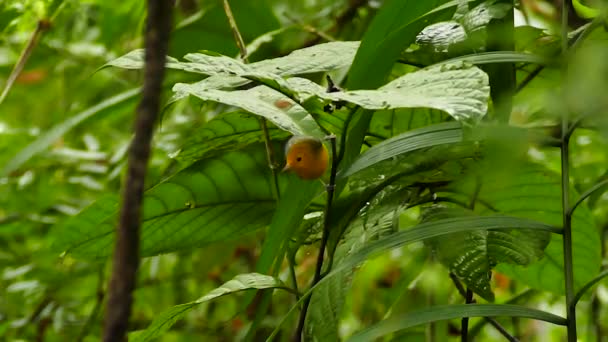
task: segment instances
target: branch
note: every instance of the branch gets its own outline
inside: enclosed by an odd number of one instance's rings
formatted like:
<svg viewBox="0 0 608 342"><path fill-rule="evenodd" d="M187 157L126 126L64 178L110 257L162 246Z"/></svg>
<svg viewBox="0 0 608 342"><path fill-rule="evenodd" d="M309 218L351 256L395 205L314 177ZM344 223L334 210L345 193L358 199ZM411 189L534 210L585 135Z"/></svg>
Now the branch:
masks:
<svg viewBox="0 0 608 342"><path fill-rule="evenodd" d="M123 197L113 261L113 270L108 289L109 298L107 304L103 340L108 342L126 340L126 335L133 298L132 294L136 283L136 273L139 263L139 238L141 207L143 200L144 183L154 126L159 111L161 90L164 73L164 67L171 27L172 7L172 0L148 0L148 16L146 24L145 43L145 60L144 81L141 101L137 109L134 138L130 147L128 168L125 185L123 189Z"/></svg>
<svg viewBox="0 0 608 342"><path fill-rule="evenodd" d="M26 46L22 52L6 82L5 86L1 95L0 96L0 104L2 103L8 94L14 83L22 71L38 41L42 33L50 28L50 22L46 20L39 20L36 28L29 40Z"/></svg>

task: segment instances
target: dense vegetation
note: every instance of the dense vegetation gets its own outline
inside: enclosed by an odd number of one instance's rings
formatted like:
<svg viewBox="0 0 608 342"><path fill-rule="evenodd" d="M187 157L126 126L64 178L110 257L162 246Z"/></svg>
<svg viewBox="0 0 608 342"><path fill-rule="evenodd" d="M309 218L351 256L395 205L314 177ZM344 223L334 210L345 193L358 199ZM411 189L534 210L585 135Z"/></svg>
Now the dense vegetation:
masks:
<svg viewBox="0 0 608 342"><path fill-rule="evenodd" d="M136 290L128 324L129 340L197 341L268 340L369 340L438 341L453 340L600 341L608 335L607 241L608 223L608 49L607 7L603 1L409 0L233 0L227 1L177 0L171 14L173 18L159 113L145 181ZM139 0L106 1L22 0L0 3L0 300L0 340L95 341L102 337L112 262L135 116L145 78L144 32L159 23L146 26L147 3ZM322 140L332 158L327 172L320 180L305 180L283 171L285 142L294 135Z"/></svg>

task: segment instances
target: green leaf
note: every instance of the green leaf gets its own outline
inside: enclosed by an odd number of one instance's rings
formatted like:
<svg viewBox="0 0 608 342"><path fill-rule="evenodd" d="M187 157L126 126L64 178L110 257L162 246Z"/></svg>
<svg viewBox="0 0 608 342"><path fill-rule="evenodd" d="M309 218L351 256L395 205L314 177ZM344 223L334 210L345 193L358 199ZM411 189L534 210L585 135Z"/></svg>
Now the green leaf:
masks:
<svg viewBox="0 0 608 342"><path fill-rule="evenodd" d="M425 108L408 109L389 110L379 111L375 112L370 123L367 140L375 141L375 139L384 140L411 130L439 123L445 122L449 120L449 116L442 111Z"/></svg>
<svg viewBox="0 0 608 342"><path fill-rule="evenodd" d="M541 65L545 65L549 63L548 59L542 56L534 54L511 51L494 51L490 52L485 52L461 56L446 60L438 64L448 63L448 64L460 62L468 63L478 65L500 63L529 63Z"/></svg>
<svg viewBox="0 0 608 342"><path fill-rule="evenodd" d="M561 183L559 175L543 167L528 163L511 163L510 168L503 170L496 170L492 173L484 173L481 181L482 185L478 196L479 202L488 204L479 206L479 213L483 215L499 212L508 215L528 218L556 226L562 226L561 195ZM583 205L577 209L572 218L573 232L573 257L575 289L579 289L596 275L601 265L601 251L598 232L592 215L587 206ZM499 265L498 270L534 288L545 290L560 294L564 292L562 239L560 235L553 235L549 244L545 250L545 256L539 261L527 266ZM571 192L576 199L576 192L572 188Z"/></svg>
<svg viewBox="0 0 608 342"><path fill-rule="evenodd" d="M418 325L444 320L466 317L516 317L529 318L543 321L558 325L566 325L566 319L562 317L543 311L538 310L516 305L498 304L456 304L452 305L436 306L414 311L409 313L389 318L378 323L352 336L348 341L371 341L392 333L400 331Z"/></svg>
<svg viewBox="0 0 608 342"><path fill-rule="evenodd" d="M185 141L180 149L171 155L185 165L187 165L210 155L216 155L229 151L242 149L252 144L265 142L259 118L244 112L231 112L221 114L215 117L206 123L199 129L195 130ZM289 134L273 125L269 125L268 129L271 140L279 140L288 138Z"/></svg>
<svg viewBox="0 0 608 342"><path fill-rule="evenodd" d="M543 251L549 242L551 237L548 232L518 230L514 231L479 231L445 235L424 241L433 248L440 262L447 267L465 283L468 287L488 301L494 301L494 295L490 286L489 272L498 264L505 263L527 266L543 257ZM428 209L423 215L423 222L449 217L475 215L472 211L461 208L434 207Z"/></svg>
<svg viewBox="0 0 608 342"><path fill-rule="evenodd" d="M292 174L288 183L277 205L277 209L274 214L266 238L262 247L262 251L256 265L256 272L269 272L273 262L285 251L285 243L293 234L298 227L312 199L322 191L321 183L302 180Z"/></svg>
<svg viewBox="0 0 608 342"><path fill-rule="evenodd" d="M72 129L88 119L113 107L124 103L135 98L139 93L139 88L121 93L105 100L75 115L55 126L40 136L33 142L23 149L8 162L4 166L0 175L5 176L16 170L35 155L45 150L59 138Z"/></svg>
<svg viewBox="0 0 608 342"><path fill-rule="evenodd" d="M380 254L401 246L431 238L447 234L479 230L498 229L531 229L556 233L560 233L561 229L532 220L506 216L484 216L482 217L459 217L430 222L422 223L406 230L395 233L368 244L346 258L342 262L335 265L330 272L323 278L312 288L302 296L296 305L292 307L281 323L275 328L274 335L286 319L310 293L340 274L344 270L351 269L367 260ZM267 341L271 339L272 335Z"/></svg>
<svg viewBox="0 0 608 342"><path fill-rule="evenodd" d="M253 146L248 149L226 153L224 155L202 160L181 171L145 192L144 199L141 236L141 256L148 256L199 247L214 242L232 240L263 227L269 223L276 205L272 193L272 177L267 165L265 150L262 146ZM107 257L112 250L118 205L116 201L106 200L93 205L56 227L53 235L57 238L55 248L65 250L78 256L95 259Z"/></svg>
<svg viewBox="0 0 608 342"><path fill-rule="evenodd" d="M215 89L207 89L199 87L200 83L190 85L188 84L179 83L174 86L173 90L179 94L186 94L193 95L205 101L211 101L218 102L242 108L250 113L264 117L269 120L280 128L289 132L295 135L306 135L321 138L325 135L321 130L312 117L303 108L276 91L263 86L259 86L251 89L245 90L226 91ZM277 106L277 101L282 101L285 105Z"/></svg>
<svg viewBox="0 0 608 342"><path fill-rule="evenodd" d="M452 122L447 123L442 123L421 128L406 132L390 139L388 139L372 147L355 160L348 169L341 171L340 177L347 177L365 169L373 166L382 161L386 160L417 150L433 146L444 144L457 143L462 141L462 130L460 124Z"/></svg>
<svg viewBox="0 0 608 342"><path fill-rule="evenodd" d="M371 241L391 234L395 225L395 219L402 211L403 196L401 192L390 190L382 191L371 199L366 207L360 211L356 218L351 224L337 248L333 259L335 263L339 263L347 257L358 250ZM334 341L339 340L338 329L345 299L351 286L354 269L344 269L331 280L316 289L312 295L311 302L305 328L306 334L320 341ZM337 228L332 225L332 229Z"/></svg>
<svg viewBox="0 0 608 342"><path fill-rule="evenodd" d="M283 76L329 71L350 66L359 45L357 41L351 42L331 42L297 50L286 56L253 63L246 65L239 61L230 57L199 53L189 53L184 58L190 62L181 62L172 57L167 57L166 67L168 68L209 75L210 77L193 85L201 89L214 89L234 87L243 85L252 81L238 76L247 73L272 73ZM138 49L105 64L104 66L112 66L129 69L143 69L144 59L143 50Z"/></svg>
<svg viewBox="0 0 608 342"><path fill-rule="evenodd" d="M488 79L486 74L478 68L460 63L456 64L442 65L431 67L407 74L392 81L376 90L359 90L328 93L324 88L313 83L294 78L287 80L286 87L300 96L305 101L309 99L308 94L313 95L323 100L337 102L342 101L355 104L365 109L376 110L381 110L403 108L430 108L442 110L458 120L477 121L486 114L489 95Z"/></svg>
<svg viewBox="0 0 608 342"><path fill-rule="evenodd" d="M438 20L449 18L453 9L463 1L452 1L448 2L441 0L415 1L392 0L385 2L365 33L350 70L347 85L347 89L373 89L379 87L384 83L400 53L413 42L417 34L428 24ZM353 115L347 134L346 148L343 160L343 166L351 163L359 153L372 116L370 111L359 111Z"/></svg>
<svg viewBox="0 0 608 342"><path fill-rule="evenodd" d="M155 317L153 321L147 329L130 336L130 340L137 342L149 341L162 336L165 333L180 319L187 313L201 304L222 296L228 295L247 290L256 289L267 289L271 288L288 289L279 279L269 276L257 273L239 274L229 281L200 298L191 302L178 305L162 312Z"/></svg>

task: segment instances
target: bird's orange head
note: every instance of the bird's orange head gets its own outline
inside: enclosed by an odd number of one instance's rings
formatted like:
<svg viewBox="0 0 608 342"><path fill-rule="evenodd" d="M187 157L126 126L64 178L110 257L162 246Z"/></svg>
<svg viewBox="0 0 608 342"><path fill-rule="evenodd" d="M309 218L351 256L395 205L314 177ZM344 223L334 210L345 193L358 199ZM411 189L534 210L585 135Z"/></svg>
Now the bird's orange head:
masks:
<svg viewBox="0 0 608 342"><path fill-rule="evenodd" d="M292 171L298 175L301 179L311 180L320 178L325 172L327 168L329 160L328 152L326 148L320 140L312 137L302 136L293 136L288 142L285 149L286 157L286 165L283 171Z"/></svg>

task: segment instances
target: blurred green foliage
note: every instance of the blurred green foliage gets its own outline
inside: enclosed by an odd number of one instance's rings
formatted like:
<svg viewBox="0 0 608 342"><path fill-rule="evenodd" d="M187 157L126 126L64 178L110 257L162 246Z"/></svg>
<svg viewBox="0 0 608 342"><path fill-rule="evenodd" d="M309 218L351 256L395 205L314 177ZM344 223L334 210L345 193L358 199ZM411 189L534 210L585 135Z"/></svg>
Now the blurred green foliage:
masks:
<svg viewBox="0 0 608 342"><path fill-rule="evenodd" d="M262 340L275 331L280 341L292 338L298 315L289 313L298 300L291 291L274 290L267 308L247 289L294 287L290 262L300 294L308 290L315 266L327 197L321 181L303 181L288 173L273 177L266 155L259 117L267 117L275 167L283 164L283 145L290 134L336 135L340 161L336 196L332 208L328 249L334 269L314 292L304 335L322 340L346 339L375 324L437 305L465 303L455 284L473 289L477 301L518 304L564 316L562 235L548 233L552 227L561 227L560 118L566 114L577 127L570 142L570 202L608 178L608 99L608 35L604 16L569 27L567 54L560 56L559 9L552 1L532 0L515 2L515 27L499 34L513 40L514 50L483 54L493 33L487 26L511 13L504 1L231 0L230 5L249 51L249 65L242 62L220 0L177 0L169 54L173 58L163 87L163 111L154 137L144 208L143 247L130 329L133 339L157 338L163 341L230 341L244 339L250 329L254 340ZM39 22L49 24L32 46L31 54L0 107L0 340L99 341L121 183L142 74L140 50L146 10L144 1L17 0L0 3L0 86L3 90ZM607 268L608 198L603 185L578 207L573 217L574 280L577 291ZM587 293L577 307L580 340L599 340L608 333L608 289L605 279ZM566 334L565 327L527 319L501 317L495 319L513 335L528 341L561 340ZM461 320L451 319L387 334L386 339L409 341L459 340ZM471 318L471 334L481 341L504 338L482 318ZM508 125L499 121L497 89L513 95ZM492 64L516 74L516 85L497 79L495 69L484 67ZM431 233L416 229L426 225L444 230L425 243L409 244ZM474 224L481 215L494 224L492 232ZM342 89L338 93L327 92L327 74ZM450 58L475 55L468 63L448 64ZM276 199L274 181L282 192ZM471 218L468 227L457 223Z"/></svg>

